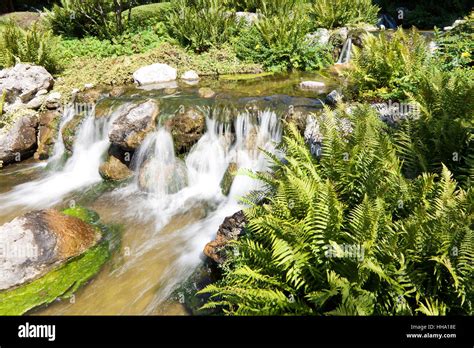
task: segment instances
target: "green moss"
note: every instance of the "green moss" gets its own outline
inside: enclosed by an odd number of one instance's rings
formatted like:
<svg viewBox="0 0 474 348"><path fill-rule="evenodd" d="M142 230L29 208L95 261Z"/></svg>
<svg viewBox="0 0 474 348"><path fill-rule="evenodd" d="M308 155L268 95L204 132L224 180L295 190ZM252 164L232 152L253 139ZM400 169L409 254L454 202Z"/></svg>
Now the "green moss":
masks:
<svg viewBox="0 0 474 348"><path fill-rule="evenodd" d="M12 290L0 293L0 315L21 315L38 306L48 304L59 298L68 298L100 270L102 266L108 259L110 255L108 243L100 243L80 256L72 259L67 263L50 272L44 276L32 282Z"/></svg>
<svg viewBox="0 0 474 348"><path fill-rule="evenodd" d="M100 219L99 215L96 212L81 206L76 206L63 210L62 212L66 215L78 218L83 221L87 223L92 225L97 224Z"/></svg>

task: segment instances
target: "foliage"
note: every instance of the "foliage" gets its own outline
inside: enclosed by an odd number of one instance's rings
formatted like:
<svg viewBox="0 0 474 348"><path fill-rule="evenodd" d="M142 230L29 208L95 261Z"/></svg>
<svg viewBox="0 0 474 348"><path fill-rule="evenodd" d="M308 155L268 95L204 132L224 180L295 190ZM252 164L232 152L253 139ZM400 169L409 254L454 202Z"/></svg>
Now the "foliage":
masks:
<svg viewBox="0 0 474 348"><path fill-rule="evenodd" d="M234 12L228 12L224 3L219 0L176 0L173 5L168 14L168 25L171 36L184 46L188 47L197 52L204 52L213 47L218 47L229 41L232 36L236 31L239 25L236 21Z"/></svg>
<svg viewBox="0 0 474 348"><path fill-rule="evenodd" d="M474 61L472 55L474 51L474 43L473 39L474 35L474 11L469 16L464 19L466 22L457 26L451 30L444 32L436 31L435 40L438 47L435 53L440 62L443 69L448 70L459 68L467 68L472 67Z"/></svg>
<svg viewBox="0 0 474 348"><path fill-rule="evenodd" d="M299 0L236 0L234 1L230 0L228 6L238 11L260 12L265 15L285 14L294 9L296 5L299 5L305 1Z"/></svg>
<svg viewBox="0 0 474 348"><path fill-rule="evenodd" d="M255 26L248 27L242 30L241 35L234 39L234 46L239 57L244 60L262 63L268 70L275 71L300 70L315 70L320 69L330 64L332 60L329 47L314 45L310 44L305 37L310 30L310 23L306 15L296 8L292 12L271 16L267 16L259 20Z"/></svg>
<svg viewBox="0 0 474 348"><path fill-rule="evenodd" d="M363 49L354 48L353 68L349 72L350 79L354 85L356 96L371 99L379 98L401 100L406 99L406 92L414 92L420 71L428 64L429 56L427 45L423 37L414 29L408 34L399 28L393 35L382 32L378 36L368 35L363 38Z"/></svg>
<svg viewBox="0 0 474 348"><path fill-rule="evenodd" d="M373 5L371 0L316 0L313 5L312 9L312 13L315 18L315 27L320 27L329 29L362 23L376 24L379 7L375 5Z"/></svg>
<svg viewBox="0 0 474 348"><path fill-rule="evenodd" d="M40 65L46 68L49 72L54 73L59 71L61 67L58 57L56 53L57 49L57 41L50 32L41 32L34 23L30 30L24 30L19 27L11 20L9 23L0 30L0 68L13 66L18 62L26 62Z"/></svg>
<svg viewBox="0 0 474 348"><path fill-rule="evenodd" d="M396 134L398 151L404 162L406 173L410 176L420 175L423 171L440 172L443 164L449 167L458 179L465 181L469 178L474 180L474 141L473 135L474 123L473 113L474 105L474 85L472 72L464 71L443 72L434 67L424 72L417 87L416 93L410 94L410 100L420 106L420 117L416 119L409 119L403 122ZM462 179L458 176L467 176Z"/></svg>
<svg viewBox="0 0 474 348"><path fill-rule="evenodd" d="M254 173L266 186L265 192L253 193L246 201L251 206L245 211L249 221L245 235L232 246L236 252L224 266L224 279L205 288L202 292L211 294L211 299L203 308L222 308L228 315L304 315L313 314L336 315L403 315L472 314L474 238L473 231L473 192L460 190L445 166L441 175L425 174L410 182L401 175L401 163L381 121L367 108L355 110L352 116L339 112L352 123L352 132L341 131L341 118L327 110L319 124L323 139L321 156L313 157L295 126L291 125L283 141L284 161L270 154L274 167L274 173ZM262 195L268 198L262 203L259 199Z"/></svg>
<svg viewBox="0 0 474 348"><path fill-rule="evenodd" d="M131 8L131 2L124 0L61 0L61 6L55 4L51 10L46 10L46 14L49 25L55 34L58 34L70 37L98 36L97 37L110 39L123 33L125 28L123 20L123 12Z"/></svg>
<svg viewBox="0 0 474 348"><path fill-rule="evenodd" d="M171 2L163 2L161 3L155 3L134 7L131 10L130 18L128 18L128 12L123 14L123 21L127 23L127 32L139 32L143 29L147 29L154 28L161 23L166 23L168 11L171 9Z"/></svg>

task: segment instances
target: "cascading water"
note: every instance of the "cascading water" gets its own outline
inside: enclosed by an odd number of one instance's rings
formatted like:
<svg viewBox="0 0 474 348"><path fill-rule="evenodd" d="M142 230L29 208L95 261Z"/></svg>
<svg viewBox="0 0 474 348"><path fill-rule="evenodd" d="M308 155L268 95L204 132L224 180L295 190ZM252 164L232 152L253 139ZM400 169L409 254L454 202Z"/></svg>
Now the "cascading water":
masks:
<svg viewBox="0 0 474 348"><path fill-rule="evenodd" d="M53 170L44 177L15 187L10 192L0 195L0 206L5 211L13 211L20 207L24 209L45 208L61 202L66 195L77 190L102 181L98 171L102 159L110 144L108 138L108 130L115 117L96 119L93 112L86 112L84 119L77 133L72 156L68 159L63 168L58 168L61 159L65 152L65 148L60 130L52 158L48 162ZM61 124L60 129L77 114L74 107L70 107L65 110Z"/></svg>
<svg viewBox="0 0 474 348"><path fill-rule="evenodd" d="M342 50L338 60L336 64L346 64L350 62L352 50L352 38L350 37L348 38L347 38L342 48Z"/></svg>

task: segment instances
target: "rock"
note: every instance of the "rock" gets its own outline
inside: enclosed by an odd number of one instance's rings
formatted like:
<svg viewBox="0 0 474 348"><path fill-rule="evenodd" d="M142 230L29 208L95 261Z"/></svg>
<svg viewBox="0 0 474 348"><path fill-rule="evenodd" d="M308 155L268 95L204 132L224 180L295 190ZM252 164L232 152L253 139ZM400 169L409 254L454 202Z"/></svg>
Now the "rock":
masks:
<svg viewBox="0 0 474 348"><path fill-rule="evenodd" d="M154 130L156 126L156 122L159 112L159 106L157 102L152 99L137 105L131 105L123 110L122 112L112 124L109 134L109 138L111 143L127 151L129 150L133 151L137 149L148 133Z"/></svg>
<svg viewBox="0 0 474 348"><path fill-rule="evenodd" d="M176 80L177 76L177 70L174 68L166 64L159 64L159 63L143 67L134 72L133 77L135 82L140 85L167 82Z"/></svg>
<svg viewBox="0 0 474 348"><path fill-rule="evenodd" d="M183 80L190 81L194 81L199 80L199 76L195 71L191 70L188 71L186 71L183 75L182 73L181 79Z"/></svg>
<svg viewBox="0 0 474 348"><path fill-rule="evenodd" d="M139 170L138 179L138 185L141 191L158 194L173 194L184 188L187 184L187 172L186 167L182 160L178 159L174 159L170 162L163 161L157 158L150 158L145 161Z"/></svg>
<svg viewBox="0 0 474 348"><path fill-rule="evenodd" d="M256 13L250 12L246 12L240 11L242 12L236 12L235 15L237 21L242 21L247 25L252 25L258 21L259 19L259 15Z"/></svg>
<svg viewBox="0 0 474 348"><path fill-rule="evenodd" d="M89 89L82 92L77 93L75 99L76 103L91 104L95 104L102 96L102 91L98 89Z"/></svg>
<svg viewBox="0 0 474 348"><path fill-rule="evenodd" d="M85 118L86 114L82 113L76 115L62 127L62 136L65 148L71 152L73 149L77 133Z"/></svg>
<svg viewBox="0 0 474 348"><path fill-rule="evenodd" d="M307 113L300 110L291 110L293 111L287 113L284 118L286 122L294 124L300 132L301 133L303 133L306 127L307 119L308 115Z"/></svg>
<svg viewBox="0 0 474 348"><path fill-rule="evenodd" d="M44 160L48 158L50 154L53 149L55 143L58 125L61 117L61 113L56 110L52 111L48 111L41 113L39 117L39 123L37 141L38 146L33 158L37 160Z"/></svg>
<svg viewBox="0 0 474 348"><path fill-rule="evenodd" d="M0 129L0 162L2 165L9 164L16 161L21 161L27 158L33 154L36 148L37 142L37 137L36 135L38 123L38 118L36 112L32 110L27 109L23 110L19 110L14 117L13 125Z"/></svg>
<svg viewBox="0 0 474 348"><path fill-rule="evenodd" d="M300 83L300 88L305 90L309 90L318 91L318 92L323 91L326 87L325 83L317 81L304 81Z"/></svg>
<svg viewBox="0 0 474 348"><path fill-rule="evenodd" d="M47 97L45 103L46 108L50 110L59 108L61 104L61 97L62 97L61 93L57 92L52 92L54 93L50 93Z"/></svg>
<svg viewBox="0 0 474 348"><path fill-rule="evenodd" d="M198 90L198 93L201 98L209 99L215 97L216 93L211 89L206 87L203 87Z"/></svg>
<svg viewBox="0 0 474 348"><path fill-rule="evenodd" d="M91 89L95 87L96 86L92 83L86 83L88 84L84 84L84 88L87 89Z"/></svg>
<svg viewBox="0 0 474 348"><path fill-rule="evenodd" d="M0 227L0 271L0 290L12 288L33 280L47 273L52 269L72 258L81 254L99 242L101 236L96 230L76 217L68 216L55 210L41 210L28 213Z"/></svg>
<svg viewBox="0 0 474 348"><path fill-rule="evenodd" d="M319 28L314 32L306 35L306 37L311 45L327 45L329 41L330 37L330 33L328 29L323 28Z"/></svg>
<svg viewBox="0 0 474 348"><path fill-rule="evenodd" d="M335 106L340 102L342 101L343 97L337 90L333 90L327 95L325 100L326 104L333 106Z"/></svg>
<svg viewBox="0 0 474 348"><path fill-rule="evenodd" d="M233 162L229 164L223 177L220 184L222 194L226 196L228 196L230 192L234 179L238 169L237 163Z"/></svg>
<svg viewBox="0 0 474 348"><path fill-rule="evenodd" d="M18 99L23 103L27 103L41 90L48 90L52 88L54 82L53 78L44 67L27 64L18 64L14 67L0 70L0 94L6 91L6 103L15 103Z"/></svg>
<svg viewBox="0 0 474 348"><path fill-rule="evenodd" d="M184 110L184 112L179 112L172 118L166 122L166 126L170 131L173 137L175 148L177 154L183 154L190 150L193 145L199 141L205 131L205 115L199 110L193 107L191 107Z"/></svg>
<svg viewBox="0 0 474 348"><path fill-rule="evenodd" d="M218 230L216 238L205 246L204 250L204 254L216 263L221 264L226 260L226 252L225 247L231 240L235 240L239 237L243 235L245 227L247 223L245 216L243 212L244 211L240 211L229 217L225 218L224 222L220 226Z"/></svg>
<svg viewBox="0 0 474 348"><path fill-rule="evenodd" d="M37 110L43 105L46 99L46 96L44 95L39 95L41 96L36 96L32 99L26 104L26 108Z"/></svg>
<svg viewBox="0 0 474 348"><path fill-rule="evenodd" d="M102 164L99 168L99 172L102 177L106 180L116 181L120 181L128 179L132 177L134 173L127 166L114 156L110 156L106 162Z"/></svg>
<svg viewBox="0 0 474 348"><path fill-rule="evenodd" d="M36 97L40 96L45 95L48 93L48 90L44 89L39 90L36 94Z"/></svg>

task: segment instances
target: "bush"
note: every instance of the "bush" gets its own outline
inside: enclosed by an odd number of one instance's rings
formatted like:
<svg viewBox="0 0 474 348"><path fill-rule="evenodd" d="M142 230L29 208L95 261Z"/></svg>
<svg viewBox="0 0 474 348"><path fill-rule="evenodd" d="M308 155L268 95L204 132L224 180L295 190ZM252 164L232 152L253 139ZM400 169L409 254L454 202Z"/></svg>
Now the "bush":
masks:
<svg viewBox="0 0 474 348"><path fill-rule="evenodd" d="M474 90L473 73L465 71L443 72L434 67L423 72L417 87L416 93L410 94L411 101L419 104L421 113L419 118L406 120L402 124L396 135L399 154L404 161L405 172L412 177L426 171L435 172L441 172L443 163L453 172L457 179L462 181L468 186L474 179L474 120L471 113L474 108Z"/></svg>
<svg viewBox="0 0 474 348"><path fill-rule="evenodd" d="M170 2L165 2L161 3L156 3L145 5L139 6L132 8L130 15L130 19L128 18L129 12L123 13L123 19L124 23L127 23L127 32L138 32L144 29L148 29L156 27L160 23L166 22L168 12L172 7Z"/></svg>
<svg viewBox="0 0 474 348"><path fill-rule="evenodd" d="M54 33L70 37L96 36L102 38L112 39L114 36L122 34L125 28L123 20L123 12L126 10L129 3L124 0L61 0L61 6L55 4L51 10L46 10L47 18L50 27Z"/></svg>
<svg viewBox="0 0 474 348"><path fill-rule="evenodd" d="M222 280L205 288L202 292L211 294L211 299L203 308L220 308L228 315L418 315L473 314L473 269L474 245L472 192L459 189L446 167L440 176L426 174L413 181L406 180L401 174L401 165L382 123L374 113L365 108L339 118L329 111L319 123L322 140L322 152L318 158L313 157L295 126L291 125L283 141L284 161L270 155L274 166L274 173L253 173L266 187L264 192L252 194L246 201L251 206L245 212L248 222L244 236L234 244L227 247L228 262L224 264ZM351 125L349 130L346 124L348 119Z"/></svg>
<svg viewBox="0 0 474 348"><path fill-rule="evenodd" d="M379 9L376 5L372 5L372 0L316 0L312 9L312 13L315 18L315 26L329 29L362 23L376 24Z"/></svg>
<svg viewBox="0 0 474 348"><path fill-rule="evenodd" d="M30 30L24 30L19 27L11 20L6 26L2 27L0 34L0 68L14 66L18 61L31 63L45 67L51 73L55 73L59 71L61 67L57 54L57 41L50 32L41 32L34 23Z"/></svg>
<svg viewBox="0 0 474 348"><path fill-rule="evenodd" d="M179 41L183 46L188 47L197 52L202 52L207 51L212 47L217 47L229 41L232 36L236 31L238 26L233 12L227 11L226 5L219 0L177 0L173 5L168 16L168 25L171 36Z"/></svg>
<svg viewBox="0 0 474 348"><path fill-rule="evenodd" d="M444 70L451 70L457 68L468 68L473 66L473 61L474 43L472 39L474 35L474 11L469 16L464 19L466 22L457 26L452 30L445 32L436 31L435 40L438 47L435 53L436 57L440 60L440 64Z"/></svg>
<svg viewBox="0 0 474 348"><path fill-rule="evenodd" d="M306 35L310 29L310 23L307 17L298 8L294 8L293 11L265 17L259 20L255 26L249 27L243 30L239 36L235 38L234 42L239 58L250 61L261 63L268 69L274 71L301 70L312 70L321 69L332 62L330 51L328 47L324 47L312 45L306 39Z"/></svg>
<svg viewBox="0 0 474 348"><path fill-rule="evenodd" d="M363 38L363 49L354 48L353 67L348 73L355 90L356 96L369 99L390 99L401 100L406 99L406 93L414 91L419 73L428 64L429 52L424 38L413 29L408 35L400 28L392 35L382 31L379 36L368 35Z"/></svg>

